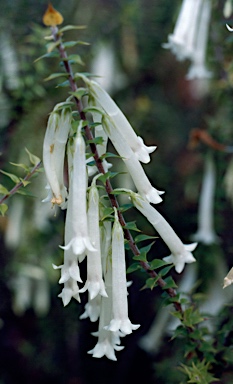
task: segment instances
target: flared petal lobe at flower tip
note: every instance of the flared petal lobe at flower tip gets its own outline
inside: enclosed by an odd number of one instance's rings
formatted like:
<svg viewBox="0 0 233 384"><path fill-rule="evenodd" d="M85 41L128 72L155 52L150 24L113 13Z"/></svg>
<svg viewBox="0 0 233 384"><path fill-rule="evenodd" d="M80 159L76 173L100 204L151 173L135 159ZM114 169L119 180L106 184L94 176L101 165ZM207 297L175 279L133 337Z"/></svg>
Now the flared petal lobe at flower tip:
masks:
<svg viewBox="0 0 233 384"><path fill-rule="evenodd" d="M130 320L129 319L121 320L117 319L113 319L108 326L105 326L104 329L114 332L121 331L123 334L128 335L126 334L131 334L133 330L137 330L140 326L139 324L132 324Z"/></svg>
<svg viewBox="0 0 233 384"><path fill-rule="evenodd" d="M96 250L95 249L88 238L83 237L79 236L81 237L74 237L68 244L64 246L61 246L59 247L65 250L69 250L72 246L72 249L75 255L82 255L87 249L92 252Z"/></svg>
<svg viewBox="0 0 233 384"><path fill-rule="evenodd" d="M233 32L233 28L231 27L227 24L226 25L226 29L227 27L228 31Z"/></svg>

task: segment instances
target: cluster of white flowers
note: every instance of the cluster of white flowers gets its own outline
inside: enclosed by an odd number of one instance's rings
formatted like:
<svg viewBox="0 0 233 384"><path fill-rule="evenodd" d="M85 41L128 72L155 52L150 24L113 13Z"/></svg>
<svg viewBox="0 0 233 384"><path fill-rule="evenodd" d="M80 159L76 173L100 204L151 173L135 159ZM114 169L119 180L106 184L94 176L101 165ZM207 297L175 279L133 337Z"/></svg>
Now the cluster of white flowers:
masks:
<svg viewBox="0 0 233 384"><path fill-rule="evenodd" d="M120 338L135 331L139 326L131 323L128 316L128 300L125 257L124 236L123 230L119 220L117 209L114 207L114 215L107 219L103 220L103 210L97 182L99 173L90 180L90 178L98 169L90 164L90 153L87 154L85 141L83 135L83 122L75 123L71 130L72 114L70 106L62 103L55 107L49 118L47 130L44 141L43 156L44 167L48 183L49 195L45 200L58 205L63 209L67 209L66 215L64 247L64 263L60 266L53 266L61 270L61 277L59 283L65 285L59 295L65 307L73 297L79 302L81 293L88 291L88 300L81 318L89 317L91 321L99 321L99 329L95 334L98 338L97 344L89 353L98 358L105 355L112 360L116 360L115 352L124 348L120 345ZM96 145L100 155L105 154L109 138L124 163L134 182L137 192L127 191L135 207L147 218L170 249L171 255L164 259L169 263L173 263L177 272L182 272L185 264L195 262L192 252L197 244L184 245L167 222L150 203L156 204L162 201L161 196L162 192L152 186L140 162L146 163L150 162L150 155L157 147L147 147L141 138L137 136L127 119L115 103L99 84L83 76L89 96L89 110L92 114L95 125L95 138L102 136L102 143ZM68 191L64 183L64 160L66 147L67 151L69 184ZM80 274L79 265L86 257L87 263L87 278L84 283ZM102 165L106 172L111 165L105 160ZM76 125L77 131L73 132Z"/></svg>
<svg viewBox="0 0 233 384"><path fill-rule="evenodd" d="M174 32L168 36L168 43L162 45L163 47L169 49L174 53L178 60L182 61L188 58L191 62L191 66L187 75L187 79L203 78L207 78L211 77L211 72L206 67L205 60L211 12L211 0L183 0L179 15L175 27Z"/></svg>

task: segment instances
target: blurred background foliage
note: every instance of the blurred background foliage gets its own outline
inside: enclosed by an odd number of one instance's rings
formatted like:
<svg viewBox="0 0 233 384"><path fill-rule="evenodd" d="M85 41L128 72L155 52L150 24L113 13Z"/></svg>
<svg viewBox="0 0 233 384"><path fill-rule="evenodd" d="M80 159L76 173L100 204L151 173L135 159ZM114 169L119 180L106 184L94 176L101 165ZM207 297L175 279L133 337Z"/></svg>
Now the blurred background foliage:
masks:
<svg viewBox="0 0 233 384"><path fill-rule="evenodd" d="M214 75L205 93L198 82L185 80L188 62L177 62L174 56L162 47L173 27L181 1L159 0L79 0L54 0L53 5L64 15L64 24L86 25L88 29L67 32L65 39L87 41L91 46L76 46L72 50L81 56L85 64L76 68L82 71L106 71L106 87L129 119L138 134L144 138L146 143L158 145L157 151L153 154L151 163L144 167L155 187L167 191L159 208L185 243L190 242L191 235L197 230L197 212L205 158L210 149L200 143L193 148L188 145L192 128L207 129L214 139L226 145L231 145L233 137L232 37L226 29L222 11L223 1L214 1L208 50L208 64ZM147 333L155 318L162 310L159 289L140 291L146 277L141 273L130 275L133 281L130 298L131 321L141 325L139 330L124 340L125 350L119 354L117 363L102 359L93 359L86 352L94 347L95 340L89 333L96 331L96 325L86 320L79 321L85 302L80 305L73 301L65 310L59 298L58 272L52 269L52 264L61 265L62 253L58 246L63 243L63 213L55 212L40 202L46 196L44 175L40 172L29 187L32 197L16 195L9 200L9 213L0 220L0 328L0 384L31 383L81 384L154 383L176 384L184 381L184 376L176 367L183 359L183 340L170 341L171 336L165 329L154 331L161 333L161 342L148 352L140 346L140 340ZM67 99L67 89L57 86L55 81L43 82L50 73L59 71L57 59L34 61L46 52L44 37L48 32L41 20L47 6L47 1L15 0L0 0L0 111L0 166L4 171L20 174L9 162L22 163L28 162L25 147L41 158L43 141L48 115L56 103ZM231 345L233 320L231 302L233 295L232 287L222 292L222 282L217 275L219 269L228 270L232 265L233 240L232 231L233 212L232 208L233 194L227 198L224 180L232 155L220 152L213 153L217 171L217 188L215 194L214 216L215 228L220 240L216 245L199 245L196 253L197 283L196 292L215 301L220 296L220 304L216 305L214 328L220 340L222 334L217 332L225 326L228 338L223 340ZM232 383L233 356L229 353L227 366L219 375L222 383ZM138 227L148 234L154 234L151 227L133 211L127 213L128 220L138 220ZM166 256L168 251L158 238L151 252L151 258ZM1 174L1 183L10 188L13 183ZM219 295L212 289L216 279ZM177 282L183 277L174 275Z"/></svg>

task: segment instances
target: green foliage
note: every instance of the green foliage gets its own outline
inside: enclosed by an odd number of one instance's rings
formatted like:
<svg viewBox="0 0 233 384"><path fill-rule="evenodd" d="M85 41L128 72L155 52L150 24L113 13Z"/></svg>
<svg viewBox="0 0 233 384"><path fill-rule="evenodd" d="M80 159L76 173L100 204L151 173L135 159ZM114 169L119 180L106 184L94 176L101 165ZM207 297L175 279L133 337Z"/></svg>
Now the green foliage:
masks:
<svg viewBox="0 0 233 384"><path fill-rule="evenodd" d="M204 384L210 384L214 381L220 381L214 377L211 373L209 373L210 366L211 365L204 360L196 364L194 363L193 362L191 366L189 366L182 364L180 370L187 375L189 380L188 379L187 383Z"/></svg>

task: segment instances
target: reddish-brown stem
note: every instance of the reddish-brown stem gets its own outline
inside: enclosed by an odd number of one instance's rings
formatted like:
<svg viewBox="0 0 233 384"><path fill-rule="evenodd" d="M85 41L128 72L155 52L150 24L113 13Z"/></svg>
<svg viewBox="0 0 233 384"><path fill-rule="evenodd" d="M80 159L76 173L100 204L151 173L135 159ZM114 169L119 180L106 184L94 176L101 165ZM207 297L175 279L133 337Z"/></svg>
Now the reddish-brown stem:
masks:
<svg viewBox="0 0 233 384"><path fill-rule="evenodd" d="M118 212L119 221L124 230L125 238L128 242L132 252L136 256L140 255L140 251L135 243L130 231L126 227L126 223L123 215L120 211L118 202L116 196L112 193L113 189L109 178L107 178L105 184L106 191L109 197L110 202L112 206L116 208ZM57 46L66 71L68 75L68 78L72 92L76 92L78 88L76 84L71 66L66 52L63 44L59 35L58 27L53 27L51 28L54 41L59 43ZM84 128L87 140L91 141L90 142L90 148L97 166L99 173L105 174L105 171L95 143L93 141L94 137L90 128L87 124ZM75 96L74 95L74 100L81 119L82 121L87 121L83 106L82 101ZM158 278L157 282L160 287L164 289L164 287L171 298L176 297L176 291L171 288L166 289L166 282L162 278ZM158 274L153 270L152 270L147 262L141 261L140 260L140 264L145 271L152 277L157 278ZM178 301L174 303L175 309L180 312L183 313L181 305Z"/></svg>
<svg viewBox="0 0 233 384"><path fill-rule="evenodd" d="M29 173L24 177L23 181L21 181L17 184L5 195L0 199L0 204L1 204L8 198L14 194L24 185L24 181L25 181L29 180L32 176L37 170L41 165L43 163L40 161L39 163L35 165Z"/></svg>

